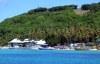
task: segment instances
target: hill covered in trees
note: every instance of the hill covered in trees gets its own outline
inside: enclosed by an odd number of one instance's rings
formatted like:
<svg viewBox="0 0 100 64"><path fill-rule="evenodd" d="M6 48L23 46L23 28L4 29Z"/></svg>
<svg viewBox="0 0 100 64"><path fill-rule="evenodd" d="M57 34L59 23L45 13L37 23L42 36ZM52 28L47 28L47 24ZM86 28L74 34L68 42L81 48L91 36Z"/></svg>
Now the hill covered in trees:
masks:
<svg viewBox="0 0 100 64"><path fill-rule="evenodd" d="M14 38L18 38L22 39L27 38L39 40L37 39L45 39L49 45L53 46L59 44L64 45L64 44L80 42L80 43L85 42L85 43L90 42L95 42L97 37L98 39L100 36L100 3L96 3L96 4L83 5L82 8L84 10L89 10L91 11L87 13L82 15L77 15L74 11L74 9L77 9L77 6L75 5L60 6L49 8L50 9L44 8L39 8L31 10L26 13L24 13L20 15L10 18L5 19L1 24L0 22L0 45L6 45L8 41L12 40ZM95 6L95 10L94 8ZM88 7L89 6L91 7Z"/></svg>

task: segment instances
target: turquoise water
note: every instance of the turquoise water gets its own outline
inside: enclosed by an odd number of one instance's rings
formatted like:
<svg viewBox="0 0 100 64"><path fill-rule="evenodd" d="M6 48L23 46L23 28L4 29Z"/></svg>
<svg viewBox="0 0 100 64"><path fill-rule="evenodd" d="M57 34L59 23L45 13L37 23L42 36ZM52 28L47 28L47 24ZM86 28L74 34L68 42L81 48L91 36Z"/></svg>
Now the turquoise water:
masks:
<svg viewBox="0 0 100 64"><path fill-rule="evenodd" d="M18 49L14 50L13 49L11 50L0 50L0 64L100 64L100 51L62 51L58 50L60 51L54 50L16 50Z"/></svg>

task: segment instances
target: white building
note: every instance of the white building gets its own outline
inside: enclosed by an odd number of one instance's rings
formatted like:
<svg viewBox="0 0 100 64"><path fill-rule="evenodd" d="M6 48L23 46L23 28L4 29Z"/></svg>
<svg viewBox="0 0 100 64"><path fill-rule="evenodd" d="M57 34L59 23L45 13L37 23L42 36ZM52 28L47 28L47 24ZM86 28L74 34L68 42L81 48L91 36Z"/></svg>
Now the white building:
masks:
<svg viewBox="0 0 100 64"><path fill-rule="evenodd" d="M34 42L38 45L47 45L45 40L38 40L40 41L36 41Z"/></svg>
<svg viewBox="0 0 100 64"><path fill-rule="evenodd" d="M44 47L44 48L48 46L48 43L47 45L45 40L38 40L40 41L35 41L36 44L35 45L39 47Z"/></svg>
<svg viewBox="0 0 100 64"><path fill-rule="evenodd" d="M43 47L47 47L46 41L45 40L41 40L37 41L33 40L25 39L22 41L17 38L14 39L9 42L8 43L11 48L22 48L26 47L24 48L36 47L40 48Z"/></svg>
<svg viewBox="0 0 100 64"><path fill-rule="evenodd" d="M17 48L21 47L25 47L25 43L17 38L14 39L9 42L8 43L9 46L12 47Z"/></svg>
<svg viewBox="0 0 100 64"><path fill-rule="evenodd" d="M36 44L34 40L24 39L23 42L25 43L25 47L30 47L35 45Z"/></svg>

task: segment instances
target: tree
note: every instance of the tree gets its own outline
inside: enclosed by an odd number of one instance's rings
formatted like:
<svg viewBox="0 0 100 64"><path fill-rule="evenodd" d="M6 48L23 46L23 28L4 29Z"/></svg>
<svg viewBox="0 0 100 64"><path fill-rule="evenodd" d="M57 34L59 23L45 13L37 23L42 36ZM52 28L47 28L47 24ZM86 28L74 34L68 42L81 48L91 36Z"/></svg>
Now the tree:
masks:
<svg viewBox="0 0 100 64"><path fill-rule="evenodd" d="M51 12L54 11L58 11L66 9L62 6L57 6L55 7L50 8L47 10Z"/></svg>
<svg viewBox="0 0 100 64"><path fill-rule="evenodd" d="M33 9L29 11L28 10L28 14L32 14L36 12L45 12L49 9L46 8L41 7L34 9Z"/></svg>
<svg viewBox="0 0 100 64"><path fill-rule="evenodd" d="M58 36L51 34L53 35L48 35L45 39L47 43L48 44L52 46L54 46L58 44L59 44L60 41L59 40Z"/></svg>
<svg viewBox="0 0 100 64"><path fill-rule="evenodd" d="M39 7L41 8L37 8L32 11L36 12L43 12L47 11L47 8L45 8Z"/></svg>
<svg viewBox="0 0 100 64"><path fill-rule="evenodd" d="M73 9L77 9L77 5L69 5L68 7Z"/></svg>
<svg viewBox="0 0 100 64"><path fill-rule="evenodd" d="M84 10L86 10L95 11L93 12L98 11L100 10L100 1L99 3L87 4L82 5L81 9Z"/></svg>
<svg viewBox="0 0 100 64"><path fill-rule="evenodd" d="M83 5L82 5L81 9L84 10L89 10L90 8L90 4L85 4Z"/></svg>

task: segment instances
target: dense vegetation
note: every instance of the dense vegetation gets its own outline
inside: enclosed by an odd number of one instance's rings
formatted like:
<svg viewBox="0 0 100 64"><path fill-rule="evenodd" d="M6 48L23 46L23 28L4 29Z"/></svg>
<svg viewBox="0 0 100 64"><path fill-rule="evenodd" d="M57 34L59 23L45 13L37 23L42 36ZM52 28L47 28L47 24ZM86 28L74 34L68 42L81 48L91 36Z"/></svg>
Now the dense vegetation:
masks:
<svg viewBox="0 0 100 64"><path fill-rule="evenodd" d="M100 1L99 3L87 4L82 5L81 9L84 10L90 10L96 12L94 11L99 11L100 9Z"/></svg>
<svg viewBox="0 0 100 64"><path fill-rule="evenodd" d="M48 43L52 46L59 44L63 45L66 44L80 42L80 43L83 42L87 43L88 42L95 42L97 37L98 39L100 36L100 10L99 12L100 8L98 6L100 6L100 4L97 4L99 5L94 8L96 9L99 8L98 11L95 11L93 14L91 11L83 15L77 15L74 11L73 9L77 9L77 7L76 5L64 6L59 6L48 9L46 8L39 8L31 10L26 13L10 18L6 19L1 23L0 24L0 45L6 45L8 41L12 40L14 38L18 38L22 39L26 38L35 39L45 39L47 42ZM84 4L82 7L83 10L84 6ZM95 5L97 5L96 3Z"/></svg>

